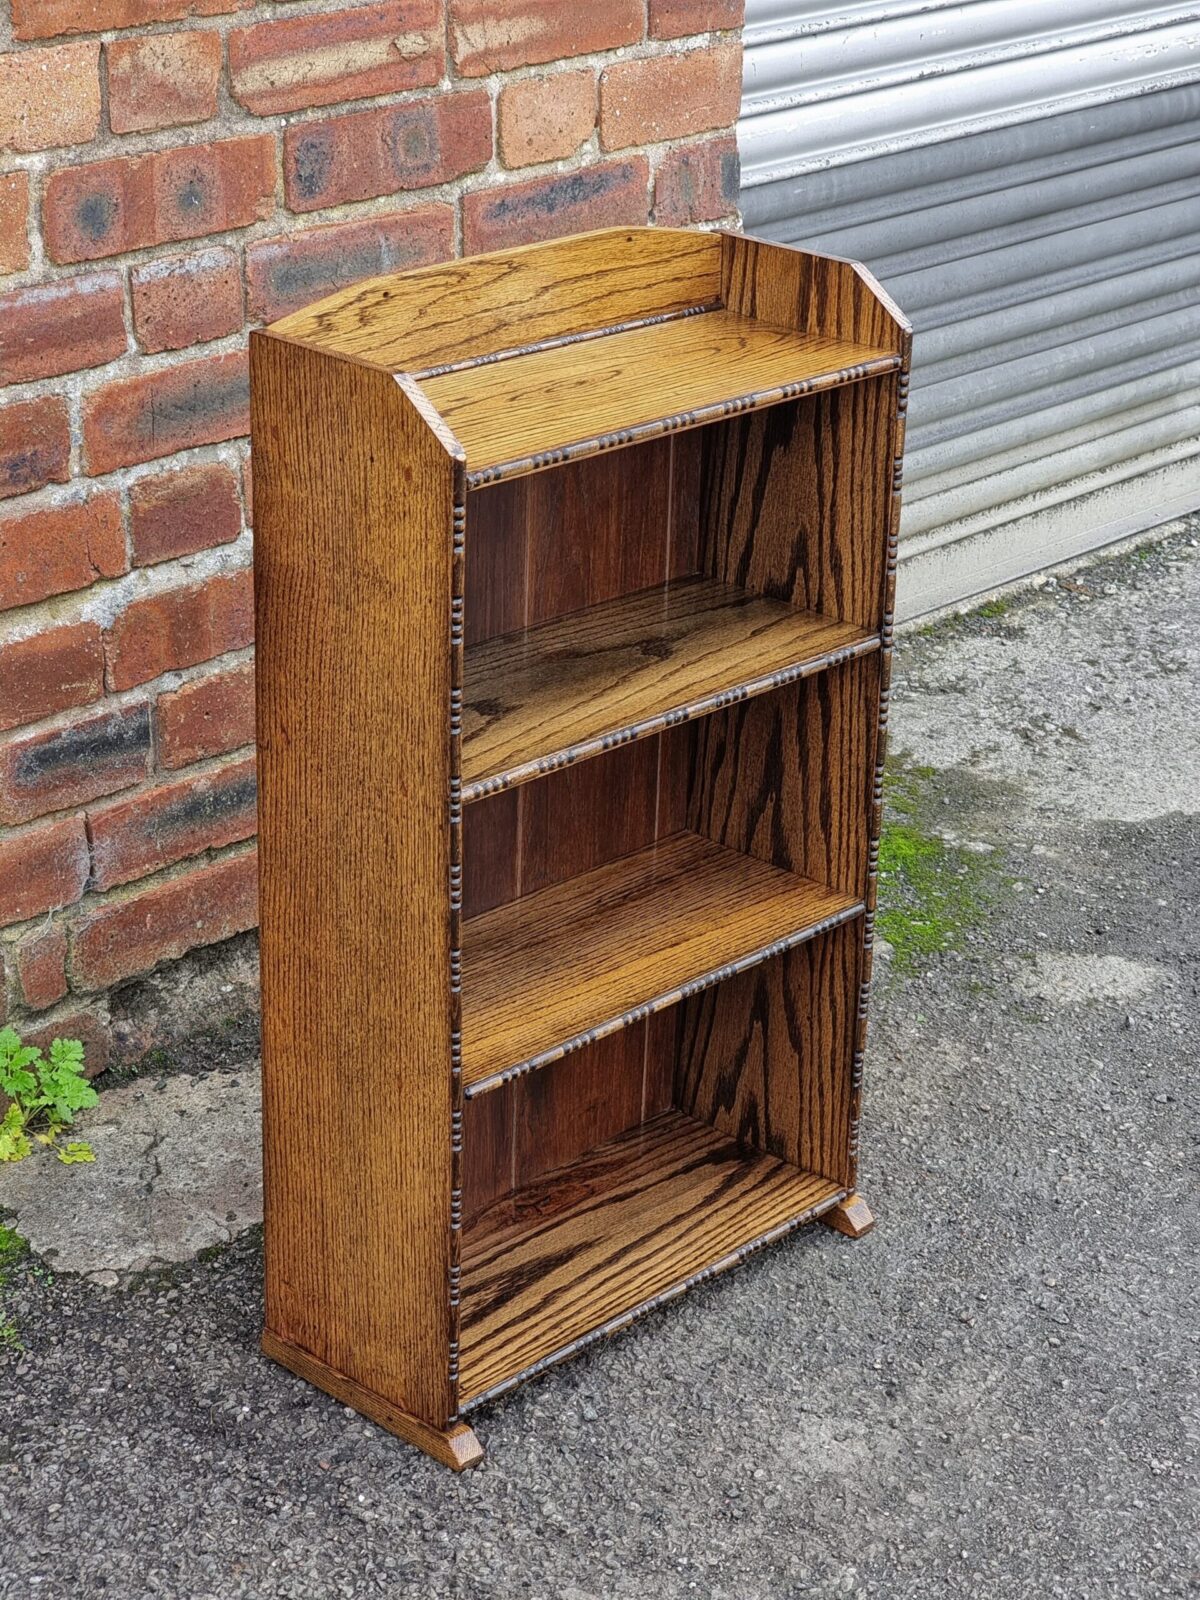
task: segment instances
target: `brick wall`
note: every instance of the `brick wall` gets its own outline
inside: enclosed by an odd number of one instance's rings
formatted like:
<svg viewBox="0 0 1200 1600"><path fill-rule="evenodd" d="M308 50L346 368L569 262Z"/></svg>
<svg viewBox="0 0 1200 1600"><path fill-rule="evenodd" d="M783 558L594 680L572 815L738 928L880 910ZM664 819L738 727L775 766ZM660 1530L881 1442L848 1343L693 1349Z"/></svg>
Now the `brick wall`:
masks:
<svg viewBox="0 0 1200 1600"><path fill-rule="evenodd" d="M0 751L0 1012L28 1031L81 1033L97 1066L110 1049L108 992L138 974L255 925L250 478L247 454L246 329L373 273L610 224L716 222L736 212L741 0L7 0L0 26Z"/></svg>

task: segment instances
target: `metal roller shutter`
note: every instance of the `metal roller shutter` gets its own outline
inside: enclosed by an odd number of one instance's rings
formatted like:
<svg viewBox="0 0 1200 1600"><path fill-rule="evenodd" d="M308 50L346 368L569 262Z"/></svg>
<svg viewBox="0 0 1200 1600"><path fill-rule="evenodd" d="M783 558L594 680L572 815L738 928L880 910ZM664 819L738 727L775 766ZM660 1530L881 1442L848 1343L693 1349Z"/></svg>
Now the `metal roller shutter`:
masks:
<svg viewBox="0 0 1200 1600"><path fill-rule="evenodd" d="M1200 505L1200 5L1102 0L844 0L748 0L740 143L743 165L742 208L747 231L866 260L914 320L916 334L902 546L900 614L910 616L974 594Z"/></svg>

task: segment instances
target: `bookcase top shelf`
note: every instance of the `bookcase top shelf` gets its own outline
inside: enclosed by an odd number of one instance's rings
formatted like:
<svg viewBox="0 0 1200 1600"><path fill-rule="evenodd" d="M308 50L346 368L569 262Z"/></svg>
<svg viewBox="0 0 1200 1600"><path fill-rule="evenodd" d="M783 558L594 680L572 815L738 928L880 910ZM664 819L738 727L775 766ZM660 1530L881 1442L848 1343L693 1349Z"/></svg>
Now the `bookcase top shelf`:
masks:
<svg viewBox="0 0 1200 1600"><path fill-rule="evenodd" d="M275 323L267 333L391 372L446 448L465 461L468 486L478 487L603 450L899 369L908 326L877 284L856 264L726 235L634 227L613 229L368 280Z"/></svg>
<svg viewBox="0 0 1200 1600"><path fill-rule="evenodd" d="M420 380L420 386L465 450L469 483L478 486L591 453L893 370L901 358L867 345L778 328L720 308L460 368Z"/></svg>

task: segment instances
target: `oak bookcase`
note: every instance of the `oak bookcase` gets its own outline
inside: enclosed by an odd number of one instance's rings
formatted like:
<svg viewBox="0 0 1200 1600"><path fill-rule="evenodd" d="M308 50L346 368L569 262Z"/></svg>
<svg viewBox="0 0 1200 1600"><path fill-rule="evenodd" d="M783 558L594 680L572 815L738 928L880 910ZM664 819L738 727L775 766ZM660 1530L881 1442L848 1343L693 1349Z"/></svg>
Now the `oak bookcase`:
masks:
<svg viewBox="0 0 1200 1600"><path fill-rule="evenodd" d="M861 266L733 235L623 228L370 280L252 336L266 1213L266 1352L453 1468L483 1454L465 1415L483 1402L810 1219L860 1234L872 1219L854 1187L910 332L903 318Z"/></svg>

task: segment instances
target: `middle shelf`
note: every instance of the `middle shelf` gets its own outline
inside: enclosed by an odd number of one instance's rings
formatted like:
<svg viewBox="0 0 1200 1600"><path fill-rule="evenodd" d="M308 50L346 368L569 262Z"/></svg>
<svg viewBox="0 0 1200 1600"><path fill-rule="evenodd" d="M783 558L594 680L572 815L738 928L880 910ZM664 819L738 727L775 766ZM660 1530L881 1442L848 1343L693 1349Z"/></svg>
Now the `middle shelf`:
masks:
<svg viewBox="0 0 1200 1600"><path fill-rule="evenodd" d="M463 800L467 802L686 719L880 648L878 636L861 628L705 577L690 577L593 606L551 622L468 647L466 656L463 725Z"/></svg>
<svg viewBox="0 0 1200 1600"><path fill-rule="evenodd" d="M468 1098L567 1053L860 914L863 902L683 830L592 871L465 920L463 937L462 1072Z"/></svg>

